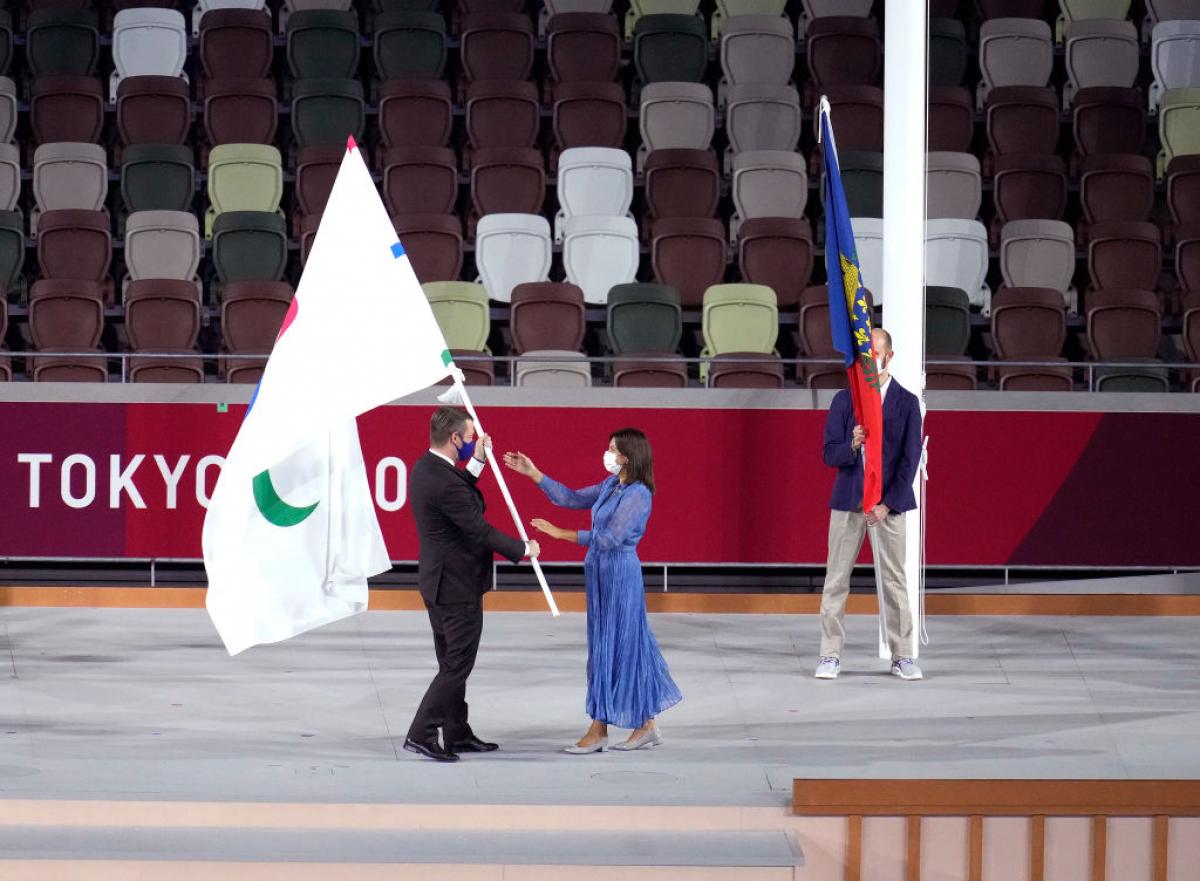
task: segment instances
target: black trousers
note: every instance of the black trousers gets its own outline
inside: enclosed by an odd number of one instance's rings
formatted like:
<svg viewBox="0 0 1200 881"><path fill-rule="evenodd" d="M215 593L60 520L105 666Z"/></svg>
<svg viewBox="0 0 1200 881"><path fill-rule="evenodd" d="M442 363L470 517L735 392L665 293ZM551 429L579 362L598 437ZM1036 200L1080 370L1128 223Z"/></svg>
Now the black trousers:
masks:
<svg viewBox="0 0 1200 881"><path fill-rule="evenodd" d="M483 613L481 600L471 603L439 604L426 603L434 638L434 644L438 665L438 672L427 689L408 732L408 737L420 743L436 743L440 727L446 747L474 735L468 723L468 707L465 698L467 680L474 666L482 632Z"/></svg>

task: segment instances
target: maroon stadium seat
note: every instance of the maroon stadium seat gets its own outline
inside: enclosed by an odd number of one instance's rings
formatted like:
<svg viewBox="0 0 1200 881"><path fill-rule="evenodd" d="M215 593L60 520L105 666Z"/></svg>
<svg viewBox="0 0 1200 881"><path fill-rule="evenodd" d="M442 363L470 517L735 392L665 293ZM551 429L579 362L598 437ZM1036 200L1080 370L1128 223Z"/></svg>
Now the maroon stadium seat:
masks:
<svg viewBox="0 0 1200 881"><path fill-rule="evenodd" d="M208 80L205 95L205 127L210 145L237 143L271 144L275 136L278 119L278 106L275 83L272 79L225 78Z"/></svg>
<svg viewBox="0 0 1200 881"><path fill-rule="evenodd" d="M534 60L534 34L531 19L522 13L508 12L478 12L463 17L460 51L463 79L471 82L485 80L524 80L529 78Z"/></svg>
<svg viewBox="0 0 1200 881"><path fill-rule="evenodd" d="M299 238L301 266L303 267L307 260L308 255L319 228L322 214L308 214L301 218Z"/></svg>
<svg viewBox="0 0 1200 881"><path fill-rule="evenodd" d="M40 352L45 353L26 359L32 366L32 379L37 382L107 382L107 361L102 355L91 357L52 353L57 352L78 352L80 347L68 346L59 347L43 347Z"/></svg>
<svg viewBox="0 0 1200 881"><path fill-rule="evenodd" d="M273 61L274 39L270 13L263 10L230 8L207 9L201 19L197 54L204 74L208 78L241 78L258 79L270 76Z"/></svg>
<svg viewBox="0 0 1200 881"><path fill-rule="evenodd" d="M1112 221L1144 221L1149 219L1154 200L1154 170L1150 160L1145 156L1128 154L1095 154L1087 157L1083 162L1080 178L1080 199L1085 217L1089 223Z"/></svg>
<svg viewBox="0 0 1200 881"><path fill-rule="evenodd" d="M463 258L463 237L461 220L455 215L425 214L409 214L392 217L393 226L412 264L419 281L426 282L458 280Z"/></svg>
<svg viewBox="0 0 1200 881"><path fill-rule="evenodd" d="M116 111L118 131L123 144L187 144L192 120L192 102L187 82L180 77L154 76L132 76L121 79L118 85Z"/></svg>
<svg viewBox="0 0 1200 881"><path fill-rule="evenodd" d="M1166 194L1171 216L1175 224L1180 225L1200 223L1200 155L1179 155L1169 161L1166 171Z"/></svg>
<svg viewBox="0 0 1200 881"><path fill-rule="evenodd" d="M581 12L555 14L549 19L546 30L547 58L551 81L555 83L578 82L610 82L616 79L619 70L623 41L615 15Z"/></svg>
<svg viewBox="0 0 1200 881"><path fill-rule="evenodd" d="M296 211L292 219L298 232L301 217L323 213L346 149L340 146L319 145L301 148L297 153L294 192Z"/></svg>
<svg viewBox="0 0 1200 881"><path fill-rule="evenodd" d="M838 151L882 152L883 148L883 90L877 87L860 85L841 85L824 88L823 92L829 101L832 115L835 120ZM816 150L813 155L818 157L822 151Z"/></svg>
<svg viewBox="0 0 1200 881"><path fill-rule="evenodd" d="M1013 287L1000 289L992 296L991 334L996 353L1000 358L1014 360L1043 357L1057 357L1061 352L1066 336L1065 299L1060 291L1047 288Z"/></svg>
<svg viewBox="0 0 1200 881"><path fill-rule="evenodd" d="M38 225L37 254L42 273L47 279L83 279L100 283L107 278L112 256L111 222L107 211L93 211L69 209L44 212L40 217Z"/></svg>
<svg viewBox="0 0 1200 881"><path fill-rule="evenodd" d="M965 88L931 86L929 90L928 121L928 150L933 151L956 152L969 152L974 130L974 108L970 94Z"/></svg>
<svg viewBox="0 0 1200 881"><path fill-rule="evenodd" d="M30 288L28 319L33 344L37 349L56 348L62 350L94 350L99 344L104 326L104 294L101 285L93 280L69 279L43 279L34 283Z"/></svg>
<svg viewBox="0 0 1200 881"><path fill-rule="evenodd" d="M488 355L488 352L457 349L452 349L451 354L456 364L462 371L464 375L464 384L471 386L492 386L495 382L495 361L489 357L479 357ZM451 381L449 377L438 385L449 385Z"/></svg>
<svg viewBox="0 0 1200 881"><path fill-rule="evenodd" d="M636 354L619 357L613 364L613 384L617 387L666 388L686 388L688 384L687 366L682 357L668 355L661 353L649 353L641 359Z"/></svg>
<svg viewBox="0 0 1200 881"><path fill-rule="evenodd" d="M522 81L487 80L470 83L466 93L466 131L472 148L493 147L535 147L540 125L540 104L538 90L534 83Z"/></svg>
<svg viewBox="0 0 1200 881"><path fill-rule="evenodd" d="M194 282L179 280L144 279L131 281L125 293L125 325L132 351L164 352L194 355L200 327L200 293ZM130 358L129 380L144 382L203 382L203 366L200 357L165 358L149 355Z"/></svg>
<svg viewBox="0 0 1200 881"><path fill-rule="evenodd" d="M388 80L380 84L378 110L380 137L385 147L412 146L446 146L449 142L453 121L453 100L449 84L442 80L432 79Z"/></svg>
<svg viewBox="0 0 1200 881"><path fill-rule="evenodd" d="M239 281L226 283L221 290L221 329L223 350L232 354L262 354L262 359L246 360L221 359L223 373L228 382L258 382L293 297L293 289L284 281Z"/></svg>
<svg viewBox="0 0 1200 881"><path fill-rule="evenodd" d="M1059 111L1057 95L1053 89L1027 86L995 87L988 92L985 110L989 145L995 154L1039 153L1048 154L1055 152L1059 137Z"/></svg>
<svg viewBox="0 0 1200 881"><path fill-rule="evenodd" d="M1180 285L1185 291L1200 293L1200 222L1178 227L1175 234L1176 248L1176 275Z"/></svg>
<svg viewBox="0 0 1200 881"><path fill-rule="evenodd" d="M536 214L541 212L545 196L545 173L541 152L530 148L495 148L481 148L474 153L471 174L471 200L476 215L481 217L492 213L515 213Z"/></svg>
<svg viewBox="0 0 1200 881"><path fill-rule="evenodd" d="M509 323L514 352L518 354L540 350L581 351L586 330L584 297L582 289L572 283L532 282L515 285L512 291Z"/></svg>
<svg viewBox="0 0 1200 881"><path fill-rule="evenodd" d="M1158 290L1161 271L1162 253L1160 232L1155 224L1148 222L1136 222L1111 221L1091 225L1089 229L1088 254L1088 266L1092 288Z"/></svg>
<svg viewBox="0 0 1200 881"><path fill-rule="evenodd" d="M387 150L383 162L383 196L390 215L419 213L448 214L454 212L458 191L458 171L456 157L453 150L443 147L400 147Z"/></svg>
<svg viewBox="0 0 1200 881"><path fill-rule="evenodd" d="M881 43L878 24L874 19L849 16L826 16L814 18L809 24L806 35L808 64L813 86L818 90L831 86L844 85L873 85L878 81L881 70Z"/></svg>
<svg viewBox="0 0 1200 881"><path fill-rule="evenodd" d="M944 364L934 364L926 363L926 388L934 390L959 391L968 391L977 389L977 377L973 359L966 355L956 356L943 354L935 356L937 361L954 361L960 363Z"/></svg>
<svg viewBox="0 0 1200 881"><path fill-rule="evenodd" d="M762 217L744 220L738 234L738 259L742 278L745 282L770 286L775 292L779 306L786 307L797 304L801 293L809 284L814 261L812 232L808 220L801 218Z"/></svg>
<svg viewBox="0 0 1200 881"><path fill-rule="evenodd" d="M1077 150L1083 156L1094 154L1141 154L1145 145L1147 108L1144 91L1133 88L1096 87L1083 89L1076 93L1072 103L1073 131Z"/></svg>
<svg viewBox="0 0 1200 881"><path fill-rule="evenodd" d="M1182 335L1185 349L1191 362L1200 365L1200 290L1187 293L1183 300L1182 307ZM1200 392L1200 370L1192 372L1191 387L1193 392Z"/></svg>
<svg viewBox="0 0 1200 881"><path fill-rule="evenodd" d="M655 222L652 240L652 262L656 281L673 287L680 292L681 304L685 307L701 306L706 288L723 281L725 271L727 244L724 226L719 219L708 218L666 218Z"/></svg>
<svg viewBox="0 0 1200 881"><path fill-rule="evenodd" d="M798 299L799 310L797 316L801 349L805 357L815 359L836 359L836 363L814 364L799 364L797 370L797 379L816 389L839 389L847 386L847 378L841 354L834 348L829 313L828 290L827 285L815 285L804 288ZM874 308L872 295L867 291L868 303Z"/></svg>
<svg viewBox="0 0 1200 881"><path fill-rule="evenodd" d="M103 129L105 100L100 80L92 77L68 76L46 76L33 80L30 89L30 118L34 145L58 142L75 142L98 143Z"/></svg>
<svg viewBox="0 0 1200 881"><path fill-rule="evenodd" d="M650 221L668 217L715 217L720 196L721 174L715 153L709 149L656 149L648 154L645 164L645 195L648 211L646 219Z"/></svg>
<svg viewBox="0 0 1200 881"><path fill-rule="evenodd" d="M780 389L785 385L783 363L778 355L758 353L725 353L713 357L708 366L708 387L714 388Z"/></svg>
<svg viewBox="0 0 1200 881"><path fill-rule="evenodd" d="M1067 359L1060 357L1048 357L1042 358L1023 357L1014 359L1024 362L1035 362L1033 366L1026 364L1019 366L1001 366L998 371L998 388L1003 391L1071 391L1073 387L1072 369L1065 363Z"/></svg>
<svg viewBox="0 0 1200 881"><path fill-rule="evenodd" d="M1014 154L998 156L995 161L994 194L998 222L1002 224L1012 220L1027 219L1061 219L1066 208L1067 194L1067 177L1065 164L1060 157L1051 155Z"/></svg>
<svg viewBox="0 0 1200 881"><path fill-rule="evenodd" d="M623 148L627 121L624 89L619 83L605 82L570 82L556 86L553 108L553 125L556 146L559 151L574 147L600 147Z"/></svg>
<svg viewBox="0 0 1200 881"><path fill-rule="evenodd" d="M1094 291L1087 295L1087 333L1092 355L1099 360L1118 361L1130 358L1151 358L1157 355L1161 339L1162 309L1158 295L1147 290L1111 289Z"/></svg>

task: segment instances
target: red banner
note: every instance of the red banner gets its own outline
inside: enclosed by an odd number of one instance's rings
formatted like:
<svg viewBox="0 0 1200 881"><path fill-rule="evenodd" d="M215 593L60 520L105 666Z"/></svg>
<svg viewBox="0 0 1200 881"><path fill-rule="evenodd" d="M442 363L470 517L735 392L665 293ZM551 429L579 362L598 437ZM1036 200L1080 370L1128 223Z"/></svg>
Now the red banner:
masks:
<svg viewBox="0 0 1200 881"><path fill-rule="evenodd" d="M1200 498L1200 417L1184 414L953 411L929 413L930 453L926 558L932 565L1145 566L1200 566L1200 545L1191 522L1163 500ZM820 459L825 412L808 410L492 407L485 416L498 450L526 451L543 471L574 487L603 479L601 460L610 432L629 424L646 431L654 447L658 493L640 557L647 563L825 563L828 503L834 473ZM0 405L0 557L199 558L204 506L246 408L208 404L94 404L4 403ZM360 432L372 490L392 559L413 561L417 553L415 529L405 506L407 469L427 447L428 406L385 407L360 419ZM527 479L508 473L514 497L525 520L540 516L571 529L587 525L587 512L555 510ZM491 522L511 531L510 519L492 477L483 479ZM582 549L546 541L546 560L580 561Z"/></svg>

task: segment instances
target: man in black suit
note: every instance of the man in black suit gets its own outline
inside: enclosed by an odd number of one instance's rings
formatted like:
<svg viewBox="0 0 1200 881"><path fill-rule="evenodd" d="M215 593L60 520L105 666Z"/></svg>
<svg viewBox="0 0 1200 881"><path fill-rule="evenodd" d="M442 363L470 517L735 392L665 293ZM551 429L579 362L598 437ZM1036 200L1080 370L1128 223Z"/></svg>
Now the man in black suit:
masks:
<svg viewBox="0 0 1200 881"><path fill-rule="evenodd" d="M499 748L476 737L467 721L466 683L474 665L482 631L482 596L490 587L494 552L516 563L524 556L536 557L540 551L537 541L521 541L494 528L484 519L485 503L476 483L485 466L490 437L481 436L476 444L474 423L464 410L441 406L430 418L430 449L413 465L407 492L419 535L419 586L433 630L438 672L428 688L407 734L405 749L439 761L457 761L460 752L488 752ZM458 469L457 462L468 462L466 469ZM442 744L438 743L438 728L442 730Z"/></svg>

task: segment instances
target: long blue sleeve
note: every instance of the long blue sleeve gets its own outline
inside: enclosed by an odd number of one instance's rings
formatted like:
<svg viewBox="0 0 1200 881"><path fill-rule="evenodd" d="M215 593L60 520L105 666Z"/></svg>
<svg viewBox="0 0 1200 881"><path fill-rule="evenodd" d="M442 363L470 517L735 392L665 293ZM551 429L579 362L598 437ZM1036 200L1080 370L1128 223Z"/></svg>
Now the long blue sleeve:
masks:
<svg viewBox="0 0 1200 881"><path fill-rule="evenodd" d="M851 444L853 424L852 404L849 392L844 390L835 395L828 414L824 432L823 458L826 465L832 467L843 467L858 464L860 460L860 452L853 449Z"/></svg>
<svg viewBox="0 0 1200 881"><path fill-rule="evenodd" d="M589 509L594 505L599 496L604 484L598 484L577 490L570 489L547 475L543 475L542 479L538 485L552 503L559 507L575 509Z"/></svg>

